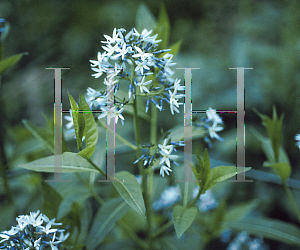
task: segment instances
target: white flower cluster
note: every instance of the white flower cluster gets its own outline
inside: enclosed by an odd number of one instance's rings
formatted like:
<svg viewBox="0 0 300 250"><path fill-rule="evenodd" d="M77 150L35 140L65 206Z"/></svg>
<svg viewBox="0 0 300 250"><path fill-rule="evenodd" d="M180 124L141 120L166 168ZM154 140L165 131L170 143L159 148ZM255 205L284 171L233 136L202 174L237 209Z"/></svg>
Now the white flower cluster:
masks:
<svg viewBox="0 0 300 250"><path fill-rule="evenodd" d="M0 249L16 249L29 250L33 249L38 250L48 249L55 250L61 249L62 244L68 237L70 233L64 234L65 229L50 228L54 225L62 225L62 223L56 223L55 218L50 220L47 216L43 214L39 210L36 212L32 212L28 215L21 215L16 218L18 225L12 228L8 231L4 231L0 233Z"/></svg>
<svg viewBox="0 0 300 250"><path fill-rule="evenodd" d="M209 107L209 108L206 112L207 119L203 117L201 122L199 123L194 124L199 127L204 127L212 140L214 138L222 141L224 141L225 140L216 133L222 131L224 128L222 126L218 126L222 124L223 124L222 118L217 114L216 110ZM205 140L209 145L209 147L212 147L212 145L209 138L206 136L205 135Z"/></svg>
<svg viewBox="0 0 300 250"><path fill-rule="evenodd" d="M147 99L146 112L148 111L150 101L155 105L158 110L163 110L163 100L169 103L172 115L175 112L179 113L179 105L182 105L177 100L185 96L176 92L184 90L184 86L180 86L180 80L171 78L174 72L169 68L176 64L172 62L173 55L168 53L169 49L161 50L157 50L158 44L162 40L156 40L158 35L150 36L152 32L145 29L140 33L134 28L126 34L126 30L122 28L118 29L114 28L112 36L104 35L107 41L102 41L104 52L98 52L97 60L90 60L92 69L95 73L91 75L98 79L102 74L106 74L103 84L107 85L107 90L102 92L89 88L87 90L87 101L92 109L101 110L105 112L99 116L99 119L109 115L109 118L120 118L123 122L124 118L121 114L123 110L123 106L127 104L131 98L135 98L137 94L142 96ZM114 101L115 106L107 105L107 99L110 94L116 95L121 78L130 81L128 93L128 99L122 102ZM161 53L165 53L164 55L159 57ZM139 93L135 90L139 87Z"/></svg>
<svg viewBox="0 0 300 250"><path fill-rule="evenodd" d="M159 159L160 173L164 178L165 172L168 176L170 171L171 173L172 171L171 166L171 162L172 162L177 165L179 164L174 161L180 156L174 155L172 155L173 150L176 151L175 147L173 146L184 146L184 144L182 141L174 142L170 142L169 146L167 141L171 141L169 139L165 139L163 143L164 144L158 144L159 152L157 152L153 155L150 156L150 151L148 148L147 153L143 154L140 158L135 161L134 163L135 165L138 161L143 160L143 163L145 167L148 163L148 165L154 167L153 159Z"/></svg>

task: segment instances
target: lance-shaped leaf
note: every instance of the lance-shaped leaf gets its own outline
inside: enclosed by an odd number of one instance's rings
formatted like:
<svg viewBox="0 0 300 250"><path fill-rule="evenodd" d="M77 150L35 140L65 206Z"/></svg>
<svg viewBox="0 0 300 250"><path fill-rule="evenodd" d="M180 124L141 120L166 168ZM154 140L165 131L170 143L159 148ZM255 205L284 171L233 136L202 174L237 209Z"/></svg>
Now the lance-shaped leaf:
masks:
<svg viewBox="0 0 300 250"><path fill-rule="evenodd" d="M73 121L75 132L76 139L77 145L78 150L81 150L82 146L82 141L84 129L84 123L83 114L81 113L79 113L79 108L77 105L77 104L71 94L68 93L69 98L72 112Z"/></svg>
<svg viewBox="0 0 300 250"><path fill-rule="evenodd" d="M145 208L144 201L141 190L140 185L137 180L135 176L130 173L126 171L122 171L115 174L115 179L118 181L114 181L113 184L118 191L122 197L128 204L130 206L135 210L144 216L145 212Z"/></svg>
<svg viewBox="0 0 300 250"><path fill-rule="evenodd" d="M28 54L26 53L19 53L21 54L17 54L7 58L1 61L0 62L0 75L1 75L9 68L18 62L19 62L19 60L23 57L21 56Z"/></svg>
<svg viewBox="0 0 300 250"><path fill-rule="evenodd" d="M283 242L289 244L296 245L300 246L300 231L298 227L292 224L284 222L279 220L264 218L257 218L251 217L253 218L249 218L236 222L228 222L224 223L224 226L233 229L241 231L246 231L252 234L262 235L263 237L274 240Z"/></svg>
<svg viewBox="0 0 300 250"><path fill-rule="evenodd" d="M274 153L272 147L272 143L270 139L262 135L258 132L256 130L254 127L250 127L250 130L256 138L260 143L263 151L267 158L269 162L275 163L275 158ZM281 146L280 145L279 152L279 157L278 161L281 162L285 162L289 164L290 164L290 162L286 153L283 147Z"/></svg>
<svg viewBox="0 0 300 250"><path fill-rule="evenodd" d="M84 96L80 95L80 109L83 110L83 115L85 127L85 134L86 148L95 146L97 144L98 138L98 134L97 127L92 111L91 111L89 106L86 101Z"/></svg>
<svg viewBox="0 0 300 250"><path fill-rule="evenodd" d="M273 163L266 161L263 164L264 167L271 167L274 171L281 179L283 183L286 183L286 180L290 177L291 173L291 167L288 163L284 162Z"/></svg>
<svg viewBox="0 0 300 250"><path fill-rule="evenodd" d="M200 188L204 186L208 181L210 177L210 162L208 152L206 148L205 149L203 157L203 160L201 159L199 155L197 155L198 161L199 162L195 164L195 167L191 166L192 170L196 177L196 179L202 181L200 182L196 182L197 184Z"/></svg>
<svg viewBox="0 0 300 250"><path fill-rule="evenodd" d="M153 30L156 28L156 21L154 17L150 11L145 4L141 3L137 11L136 18L136 28L138 32L142 32L145 27L148 31Z"/></svg>
<svg viewBox="0 0 300 250"><path fill-rule="evenodd" d="M62 154L62 173L81 172L98 172L88 161L75 153L67 152L66 152ZM46 157L45 157L28 163L19 165L19 167L39 172L54 172L54 155Z"/></svg>
<svg viewBox="0 0 300 250"><path fill-rule="evenodd" d="M90 231L86 240L86 246L88 250L92 250L96 249L103 240L108 233L112 230L116 222L124 216L128 212L129 208L126 202L125 202L120 198L107 201L104 205L100 207L93 221Z"/></svg>
<svg viewBox="0 0 300 250"><path fill-rule="evenodd" d="M219 166L212 169L211 168L210 174L210 178L206 184L205 186L205 190L207 190L211 188L218 182L220 182L230 178L236 175L250 170L252 168L250 167L241 168L237 168L234 166Z"/></svg>
<svg viewBox="0 0 300 250"><path fill-rule="evenodd" d="M173 43L170 47L169 45L169 49L171 49L170 53L174 55L174 56L179 53L182 41L180 39L179 41L174 44Z"/></svg>
<svg viewBox="0 0 300 250"><path fill-rule="evenodd" d="M22 120L22 122L25 126L32 134L33 136L43 143L46 148L52 153L54 153L54 139L53 135L55 135L49 131L46 131L45 129L37 127L26 120Z"/></svg>
<svg viewBox="0 0 300 250"><path fill-rule="evenodd" d="M254 110L259 116L262 120L263 124L266 128L270 139L271 141L273 152L274 152L275 162L278 162L279 160L279 152L281 140L281 131L283 118L284 114L283 113L279 119L278 119L275 106L274 108L273 106L273 117L272 119L267 116L260 113L255 109Z"/></svg>
<svg viewBox="0 0 300 250"><path fill-rule="evenodd" d="M173 209L173 217L175 230L178 238L180 238L183 234L191 225L196 217L198 209L195 207L185 208L181 205L175 205Z"/></svg>
<svg viewBox="0 0 300 250"><path fill-rule="evenodd" d="M158 36L158 40L159 39L163 40L158 44L159 47L157 48L162 49L163 49L167 48L169 40L170 32L170 23L166 9L165 5L162 3L160 8L157 23L157 25L154 33L156 34L157 32Z"/></svg>

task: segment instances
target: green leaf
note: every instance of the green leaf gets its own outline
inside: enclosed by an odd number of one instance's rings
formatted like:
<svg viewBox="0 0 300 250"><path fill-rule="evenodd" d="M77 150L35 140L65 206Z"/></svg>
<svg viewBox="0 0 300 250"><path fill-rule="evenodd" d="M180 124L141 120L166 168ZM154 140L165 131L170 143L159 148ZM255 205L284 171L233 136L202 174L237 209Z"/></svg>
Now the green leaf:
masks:
<svg viewBox="0 0 300 250"><path fill-rule="evenodd" d="M68 93L69 98L71 107L73 120L75 132L76 139L77 145L78 150L81 150L82 146L82 140L83 136L84 124L83 114L78 112L79 108L77 105L77 104L71 94Z"/></svg>
<svg viewBox="0 0 300 250"><path fill-rule="evenodd" d="M75 188L77 189L73 189L71 193L65 197L64 198L60 204L59 207L57 215L57 220L59 220L68 214L72 209L72 207L73 203L77 202L79 206L81 206L85 200L91 196L91 195L90 191L84 188L79 189Z"/></svg>
<svg viewBox="0 0 300 250"><path fill-rule="evenodd" d="M173 54L174 56L178 54L179 53L182 41L181 40L177 42L169 47L170 50L171 48L171 51L169 53Z"/></svg>
<svg viewBox="0 0 300 250"><path fill-rule="evenodd" d="M181 205L175 205L173 209L173 213L174 225L176 233L178 238L180 238L183 234L191 225L196 217L198 210L196 207L185 208Z"/></svg>
<svg viewBox="0 0 300 250"><path fill-rule="evenodd" d="M27 54L25 53L19 53L21 54L17 54L7 58L1 61L0 62L0 75L1 75L9 68L19 62L23 55Z"/></svg>
<svg viewBox="0 0 300 250"><path fill-rule="evenodd" d="M94 218L93 223L89 232L88 236L86 240L86 246L88 250L92 250L96 249L103 240L108 233L112 230L116 222L119 220L128 212L129 208L127 205L127 203L120 198L114 199L108 201L102 206L100 208Z"/></svg>
<svg viewBox="0 0 300 250"><path fill-rule="evenodd" d="M95 148L93 145L92 147L88 147L79 152L78 155L84 157L82 158L86 158L89 159L91 157L95 150Z"/></svg>
<svg viewBox="0 0 300 250"><path fill-rule="evenodd" d="M46 120L48 125L49 135L51 134L51 136L49 140L53 140L54 136L54 123L53 119L50 119L44 112L43 115L44 116ZM70 149L67 144L66 140L64 136L64 134L62 134L62 153L67 152L71 151L70 150ZM54 153L53 151L52 153Z"/></svg>
<svg viewBox="0 0 300 250"><path fill-rule="evenodd" d="M275 162L278 162L279 160L279 151L281 140L281 135L282 137L281 131L283 118L284 114L283 113L278 121L276 110L275 106L274 108L273 106L273 117L272 119L267 116L260 113L255 109L254 110L260 117L262 120L263 124L266 128L268 133L268 135L271 141L273 152L274 152Z"/></svg>
<svg viewBox="0 0 300 250"><path fill-rule="evenodd" d="M201 159L199 155L197 155L198 161L199 162L195 164L196 168L192 166L191 165L192 170L196 177L196 179L202 181L200 182L196 182L199 187L203 187L208 181L210 177L210 162L208 152L206 148L205 149L203 159L203 160Z"/></svg>
<svg viewBox="0 0 300 250"><path fill-rule="evenodd" d="M25 126L32 134L33 136L43 143L46 148L52 153L54 153L54 134L50 132L45 130L46 129L39 128L32 124L28 121L26 120L22 120L22 122Z"/></svg>
<svg viewBox="0 0 300 250"><path fill-rule="evenodd" d="M226 211L224 221L228 222L240 220L241 219L249 213L253 209L258 205L258 201L256 200L251 200L253 201L241 203L232 207Z"/></svg>
<svg viewBox="0 0 300 250"><path fill-rule="evenodd" d="M66 152L62 154L62 173L81 172L98 172L88 161L75 153L67 152ZM54 172L54 155L46 157L45 157L28 163L19 165L19 167L39 172Z"/></svg>
<svg viewBox="0 0 300 250"><path fill-rule="evenodd" d="M143 215L145 214L145 207L140 185L136 179L135 176L130 173L126 171L123 171L116 173L115 178L118 181L114 181L113 184L122 197L128 204L130 206L139 213Z"/></svg>
<svg viewBox="0 0 300 250"><path fill-rule="evenodd" d="M98 135L97 126L92 112L83 95L80 95L80 106L79 104L80 110L84 110L83 115L85 127L85 134L86 148L95 146L97 143L98 139Z"/></svg>
<svg viewBox="0 0 300 250"><path fill-rule="evenodd" d="M61 195L50 185L45 182L42 182L42 185L43 197L48 197L44 199L43 209L43 213L47 215L49 218L53 218L57 216L58 211L60 203L61 203L62 199Z"/></svg>
<svg viewBox="0 0 300 250"><path fill-rule="evenodd" d="M245 169L237 168L234 166L217 166L219 167L212 168L210 172L210 178L208 182L207 182L205 186L205 190L207 190L211 188L218 182L220 182L230 178L236 175L250 170L252 168L250 167L246 167L244 168Z"/></svg>
<svg viewBox="0 0 300 250"><path fill-rule="evenodd" d="M284 162L273 163L266 161L263 164L264 167L271 167L274 171L281 179L283 183L286 183L286 180L290 177L291 173L291 167L288 163Z"/></svg>
<svg viewBox="0 0 300 250"><path fill-rule="evenodd" d="M250 130L259 141L260 141L262 149L267 158L269 162L275 163L275 158L274 153L272 148L272 144L270 139L261 135L260 133L256 131L254 127L250 127ZM279 157L278 161L288 163L290 166L290 162L286 153L282 146L280 146L279 153Z"/></svg>
<svg viewBox="0 0 300 250"><path fill-rule="evenodd" d="M289 244L296 245L300 246L300 231L298 227L292 224L284 222L279 220L263 218L257 218L251 217L253 218L244 219L238 222L228 222L224 224L224 226L241 231L247 231L248 233L261 235L266 238L274 240L283 242Z"/></svg>
<svg viewBox="0 0 300 250"><path fill-rule="evenodd" d="M138 32L142 32L144 30L142 29L147 29L148 31L153 30L156 28L156 22L155 18L145 4L141 3L137 11L136 18L136 28Z"/></svg>
<svg viewBox="0 0 300 250"><path fill-rule="evenodd" d="M157 45L159 45L159 49L163 49L167 48L169 40L170 32L170 23L166 9L164 4L162 3L160 8L157 23L156 28L154 33L156 34L157 32L158 36L158 40L159 39L163 40Z"/></svg>

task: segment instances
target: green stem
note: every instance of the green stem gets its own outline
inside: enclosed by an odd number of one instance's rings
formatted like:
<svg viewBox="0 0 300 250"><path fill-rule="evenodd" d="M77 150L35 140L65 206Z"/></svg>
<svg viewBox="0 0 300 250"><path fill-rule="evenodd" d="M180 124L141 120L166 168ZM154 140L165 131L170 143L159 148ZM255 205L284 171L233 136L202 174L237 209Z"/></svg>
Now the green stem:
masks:
<svg viewBox="0 0 300 250"><path fill-rule="evenodd" d="M200 197L202 192L202 188L200 188L198 192L196 197L191 201L190 202L187 206L187 208L192 207L197 201Z"/></svg>
<svg viewBox="0 0 300 250"><path fill-rule="evenodd" d="M172 226L174 222L173 221L172 219L171 221L169 221L161 227L155 232L153 234L153 238L156 238L165 231L171 226Z"/></svg>
<svg viewBox="0 0 300 250"><path fill-rule="evenodd" d="M94 162L87 158L85 158L90 164L104 176L106 177L107 176L107 178L112 179L113 179L113 178L107 175L105 175L107 174L94 163Z"/></svg>
<svg viewBox="0 0 300 250"><path fill-rule="evenodd" d="M147 173L144 171L144 167L142 163L142 161L138 161L139 172L142 177L142 191L145 204L146 211L147 225L147 229L149 245L149 249L153 249L152 232L152 228L151 207L151 203L148 191L147 177ZM134 130L136 142L138 148L137 151L137 158L138 158L142 155L141 146L140 148L141 143L140 132L139 128L138 111L137 105L138 96L135 96L133 108L134 108ZM134 73L134 68L132 68L132 77ZM138 92L138 88L137 87L136 92ZM132 82L133 84L133 79Z"/></svg>
<svg viewBox="0 0 300 250"><path fill-rule="evenodd" d="M284 184L284 188L287 194L293 208L295 212L299 222L300 224L300 215L299 208L297 206L294 198L289 187L284 183L283 186Z"/></svg>

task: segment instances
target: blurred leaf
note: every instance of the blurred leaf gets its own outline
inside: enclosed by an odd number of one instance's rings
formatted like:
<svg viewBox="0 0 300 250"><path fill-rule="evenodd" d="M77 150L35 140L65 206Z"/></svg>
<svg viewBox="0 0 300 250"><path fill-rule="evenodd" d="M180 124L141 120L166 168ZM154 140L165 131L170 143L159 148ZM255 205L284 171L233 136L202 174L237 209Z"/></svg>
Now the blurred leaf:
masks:
<svg viewBox="0 0 300 250"><path fill-rule="evenodd" d="M116 172L115 179L120 181L114 181L112 182L115 187L123 198L128 204L130 206L139 213L145 215L145 207L140 185L136 179L135 176L130 173L126 171L122 171L117 173Z"/></svg>
<svg viewBox="0 0 300 250"><path fill-rule="evenodd" d="M156 22L155 18L150 11L147 6L143 3L141 3L137 11L136 18L136 28L138 32L142 32L145 29L149 30L147 31L154 30L156 27Z"/></svg>
<svg viewBox="0 0 300 250"><path fill-rule="evenodd" d="M211 189L217 182L220 182L230 178L236 175L237 174L245 172L250 170L252 168L250 167L246 167L243 169L237 168L234 166L217 166L219 167L212 168L210 172L210 178L205 187L205 190Z"/></svg>
<svg viewBox="0 0 300 250"><path fill-rule="evenodd" d="M159 49L165 49L168 47L170 32L170 23L166 9L164 3L161 3L161 6L159 12L156 28L154 33L157 34L158 34L158 39L159 39L163 40L157 45L159 45Z"/></svg>
<svg viewBox="0 0 300 250"><path fill-rule="evenodd" d="M159 238L160 247L162 247L159 249L170 250L176 250L189 249L191 245L181 239L173 238L175 237L168 235L170 236L165 236L161 238ZM197 250L203 249L199 247L199 245L197 245Z"/></svg>
<svg viewBox="0 0 300 250"><path fill-rule="evenodd" d="M43 180L42 184L42 188L44 200L43 207L43 213L47 215L50 218L56 218L58 212L59 206L62 200L62 198L60 194L51 186L45 182Z"/></svg>
<svg viewBox="0 0 300 250"><path fill-rule="evenodd" d="M251 201L236 205L232 207L226 211L224 221L228 222L235 221L242 219L245 216L258 205L258 201L257 200L253 200Z"/></svg>
<svg viewBox="0 0 300 250"><path fill-rule="evenodd" d="M9 68L19 62L23 55L25 55L28 53L19 53L21 54L17 54L7 58L1 61L0 62L0 75L1 75Z"/></svg>
<svg viewBox="0 0 300 250"><path fill-rule="evenodd" d="M88 234L88 233L92 219L93 213L92 215L93 209L90 200L86 200L83 205L81 209L81 226L79 232L79 236L77 240L77 244L82 244L82 248L80 248L80 250L82 249L87 238Z"/></svg>
<svg viewBox="0 0 300 250"><path fill-rule="evenodd" d="M191 225L196 217L198 210L196 207L185 208L181 205L175 205L173 209L173 213L174 225L176 233L178 238L180 238L183 234Z"/></svg>
<svg viewBox="0 0 300 250"><path fill-rule="evenodd" d="M85 127L85 134L86 148L95 146L97 143L98 139L98 135L97 126L92 112L91 111L89 106L86 101L84 96L82 95L80 95L80 106L79 104L80 110L84 110L83 115Z"/></svg>
<svg viewBox="0 0 300 250"><path fill-rule="evenodd" d="M66 152L62 154L62 173L83 172L98 172L88 161L75 153L67 152ZM39 172L54 172L54 160L55 156L53 155L51 156L45 157L28 163L19 165L19 167Z"/></svg>
<svg viewBox="0 0 300 250"><path fill-rule="evenodd" d="M269 162L275 163L275 159L274 152L273 152L271 140L269 138L265 137L258 132L256 130L254 127L250 127L251 132L253 133L257 140L259 140L261 144L262 148L263 151L267 158ZM286 153L282 146L280 146L279 153L279 157L278 161L280 162L284 162L290 165L290 162Z"/></svg>
<svg viewBox="0 0 300 250"><path fill-rule="evenodd" d="M241 231L246 231L251 234L256 234L261 235L266 238L294 245L300 245L300 231L298 227L292 224L288 223L279 220L264 218L260 218L262 217L257 218L251 217L253 218L244 219L238 222L226 222L224 226Z"/></svg>
<svg viewBox="0 0 300 250"><path fill-rule="evenodd" d="M26 120L22 120L22 122L25 126L32 134L33 136L43 143L46 148L52 153L54 153L54 137L52 133L44 129L40 128L37 127Z"/></svg>
<svg viewBox="0 0 300 250"><path fill-rule="evenodd" d="M179 53L182 41L181 40L179 41L174 44L170 46L169 45L169 49L171 49L170 53L174 55L174 56L178 54Z"/></svg>
<svg viewBox="0 0 300 250"><path fill-rule="evenodd" d="M127 203L120 198L112 199L108 201L102 206L100 208L95 216L95 217L87 238L86 241L86 247L88 250L92 250L96 249L103 240L108 233L112 230L116 222L119 220L128 212L129 208L127 205Z"/></svg>
<svg viewBox="0 0 300 250"><path fill-rule="evenodd" d="M43 115L44 116L46 120L48 125L49 131L50 132L49 135L51 134L51 138L48 140L54 140L54 120L49 118L44 112ZM70 149L67 144L64 134L62 134L62 153L67 152L71 151L70 150ZM54 153L53 151L52 153Z"/></svg>
<svg viewBox="0 0 300 250"><path fill-rule="evenodd" d="M59 206L57 217L57 220L59 220L68 214L72 209L72 207L73 203L77 202L80 207L81 207L84 201L91 196L91 195L90 191L84 188L75 188L77 189L73 189L71 193L63 199Z"/></svg>
<svg viewBox="0 0 300 250"><path fill-rule="evenodd" d="M278 121L276 110L276 109L273 105L273 117L272 119L267 116L260 113L254 108L254 112L262 119L263 124L266 128L272 145L272 147L274 154L275 162L278 162L279 160L279 151L281 140L281 135L282 137L281 131L283 118L284 114L283 113Z"/></svg>
<svg viewBox="0 0 300 250"><path fill-rule="evenodd" d="M273 163L266 161L263 164L264 167L271 167L274 171L281 179L283 183L286 183L286 180L290 177L291 173L291 166L287 163L283 162Z"/></svg>
<svg viewBox="0 0 300 250"><path fill-rule="evenodd" d="M0 214L0 219L1 223L0 224L0 231L9 230L11 222L14 221L14 224L18 223L16 222L14 217L17 212L17 206L9 205L1 205L0 208L1 213Z"/></svg>

